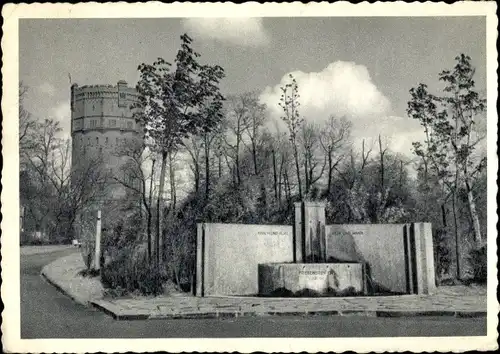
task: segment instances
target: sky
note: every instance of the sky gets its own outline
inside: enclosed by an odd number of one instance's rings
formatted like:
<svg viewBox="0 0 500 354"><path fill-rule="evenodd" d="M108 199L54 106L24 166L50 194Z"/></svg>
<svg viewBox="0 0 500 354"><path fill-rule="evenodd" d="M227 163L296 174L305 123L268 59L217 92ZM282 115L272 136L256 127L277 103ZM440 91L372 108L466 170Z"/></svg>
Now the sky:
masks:
<svg viewBox="0 0 500 354"><path fill-rule="evenodd" d="M68 136L70 124L69 97L70 90L69 77L79 85L94 84L115 84L123 78L133 87L138 79L137 65L144 62L151 63L160 57L172 62L179 47L181 34L188 33L194 40L194 47L201 55L201 63L218 64L224 68L226 76L221 85L223 94L236 94L254 90L267 105L271 118L279 121L279 89L291 72L297 80L301 97L302 115L305 120L320 123L332 115L345 116L353 122L352 134L355 142L375 138L381 133L391 150L411 155L411 142L422 138L422 130L418 122L407 117L406 108L410 89L422 82L428 84L431 90L438 93L442 85L437 79L439 71L453 67L455 56L461 53L469 54L476 69L476 88L485 94L486 88L486 23L484 17L339 17L290 18L266 17L262 18L222 18L102 19L21 19L19 26L19 78L29 89L26 106L36 117L59 119Z"/></svg>

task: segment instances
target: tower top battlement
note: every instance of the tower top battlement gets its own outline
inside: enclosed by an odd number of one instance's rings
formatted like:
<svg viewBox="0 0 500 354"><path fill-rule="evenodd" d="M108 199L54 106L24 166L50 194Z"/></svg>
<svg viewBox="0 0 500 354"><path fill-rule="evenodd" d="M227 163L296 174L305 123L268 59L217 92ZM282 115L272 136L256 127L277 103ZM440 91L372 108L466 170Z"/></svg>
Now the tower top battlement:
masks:
<svg viewBox="0 0 500 354"><path fill-rule="evenodd" d="M129 95L138 96L135 87L128 86L127 81L121 80L115 85L106 84L102 84L86 85L80 86L76 83L72 84L71 87L72 95L74 95L76 99L86 96L86 95L94 97L96 96L108 94L117 94L120 92L124 92Z"/></svg>

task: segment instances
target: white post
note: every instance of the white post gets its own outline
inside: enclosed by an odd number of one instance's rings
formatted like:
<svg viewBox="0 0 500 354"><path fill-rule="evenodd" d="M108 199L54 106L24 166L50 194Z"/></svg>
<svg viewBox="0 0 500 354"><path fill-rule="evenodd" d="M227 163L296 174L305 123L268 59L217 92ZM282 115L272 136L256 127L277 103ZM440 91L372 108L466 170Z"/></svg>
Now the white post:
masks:
<svg viewBox="0 0 500 354"><path fill-rule="evenodd" d="M21 208L20 225L20 231L23 232L24 230L24 217L25 209L23 205Z"/></svg>
<svg viewBox="0 0 500 354"><path fill-rule="evenodd" d="M96 238L95 249L95 253L94 266L95 270L99 270L100 269L100 265L101 245L101 211L99 210L98 209L97 216Z"/></svg>

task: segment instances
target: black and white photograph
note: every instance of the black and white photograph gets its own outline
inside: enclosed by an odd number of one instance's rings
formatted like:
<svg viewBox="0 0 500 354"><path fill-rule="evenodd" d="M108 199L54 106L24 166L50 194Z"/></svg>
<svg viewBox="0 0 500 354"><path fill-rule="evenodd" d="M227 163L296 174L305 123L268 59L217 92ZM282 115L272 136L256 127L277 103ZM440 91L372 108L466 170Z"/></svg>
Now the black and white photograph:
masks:
<svg viewBox="0 0 500 354"><path fill-rule="evenodd" d="M301 4L194 4L9 4L3 7L2 184L2 342L5 352L235 351L244 352L390 351L497 350L498 322L496 234L497 210L497 30L496 3L486 1L453 3Z"/></svg>

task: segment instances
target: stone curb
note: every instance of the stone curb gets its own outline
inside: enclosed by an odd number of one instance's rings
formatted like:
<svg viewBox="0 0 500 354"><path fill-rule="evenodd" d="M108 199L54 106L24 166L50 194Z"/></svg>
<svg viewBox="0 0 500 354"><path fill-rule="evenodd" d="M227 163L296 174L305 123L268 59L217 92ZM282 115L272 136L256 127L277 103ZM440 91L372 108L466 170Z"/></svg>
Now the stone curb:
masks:
<svg viewBox="0 0 500 354"><path fill-rule="evenodd" d="M291 311L275 311L247 311L243 310L237 311L202 311L178 313L165 313L161 314L153 313L128 311L105 301L91 301L91 305L95 308L100 310L117 320L143 320L166 319L216 319L246 317L281 316L338 316L347 317L351 316L374 317L406 317L429 316L468 317L486 317L486 311L418 311L414 310L404 311L392 311L350 310L346 311L332 310L306 311L299 311L295 310Z"/></svg>
<svg viewBox="0 0 500 354"><path fill-rule="evenodd" d="M99 300L102 297L98 296L93 295L95 294L84 292L80 292L72 287L72 283L66 281L65 277L60 278L58 271L53 271L53 267L63 266L67 266L64 262L60 264L62 260L66 259L74 255L69 255L57 259L43 267L40 273L41 278L43 279L61 293L72 300L80 305L87 307L91 307L91 301ZM78 268L74 275L76 276Z"/></svg>
<svg viewBox="0 0 500 354"><path fill-rule="evenodd" d="M58 284L56 280L52 279L50 275L48 275L46 270L44 266L41 272L41 277L59 291L59 292L68 297L75 302L81 305L88 307L91 305L91 300L89 300L83 299L69 290L64 288L60 285Z"/></svg>

